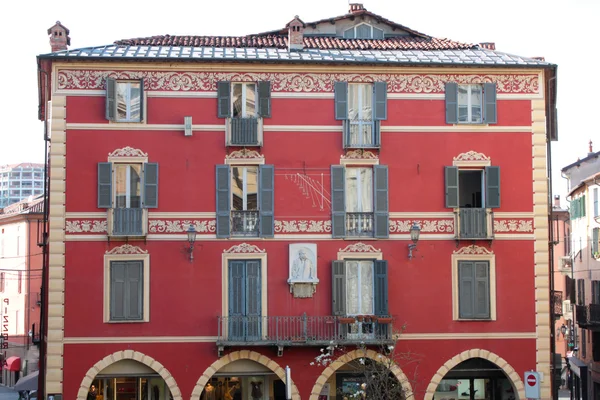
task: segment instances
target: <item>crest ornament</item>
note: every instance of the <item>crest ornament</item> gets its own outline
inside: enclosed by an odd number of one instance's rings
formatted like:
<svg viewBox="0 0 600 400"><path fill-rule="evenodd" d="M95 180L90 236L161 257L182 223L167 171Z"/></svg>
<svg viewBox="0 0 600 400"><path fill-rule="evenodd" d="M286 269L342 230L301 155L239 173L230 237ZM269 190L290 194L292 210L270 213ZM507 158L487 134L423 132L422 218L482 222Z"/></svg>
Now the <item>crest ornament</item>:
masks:
<svg viewBox="0 0 600 400"><path fill-rule="evenodd" d="M374 160L378 159L378 155L377 155L370 151L367 151L359 149L357 150L352 150L347 152L341 156L341 159L365 159Z"/></svg>
<svg viewBox="0 0 600 400"><path fill-rule="evenodd" d="M116 247L109 251L106 251L106 254L116 255L131 254L148 254L148 250L143 250L139 247L127 244L124 244L124 245Z"/></svg>
<svg viewBox="0 0 600 400"><path fill-rule="evenodd" d="M381 249L376 249L371 245L370 245L360 242L357 243L348 245L347 247L343 249L339 249L340 252L369 253L381 253Z"/></svg>
<svg viewBox="0 0 600 400"><path fill-rule="evenodd" d="M490 161L490 157L486 156L485 154L476 152L474 151L467 151L469 152L462 153L458 155L459 156L453 158L453 161Z"/></svg>
<svg viewBox="0 0 600 400"><path fill-rule="evenodd" d="M466 246L454 251L453 253L455 254L464 255L490 255L494 254L493 252L483 247L473 245L469 246Z"/></svg>
<svg viewBox="0 0 600 400"><path fill-rule="evenodd" d="M149 154L145 153L139 149L131 148L133 147L126 146L126 147L114 150L112 153L109 153L109 157L147 157L148 155Z"/></svg>
<svg viewBox="0 0 600 400"><path fill-rule="evenodd" d="M264 155L261 154L254 150L243 149L241 150L237 150L225 156L227 160L238 159L245 159L243 160L252 159L264 159Z"/></svg>
<svg viewBox="0 0 600 400"><path fill-rule="evenodd" d="M251 245L246 243L242 243L242 244L232 246L232 247L228 249L223 251L225 253L230 253L228 254L235 253L265 253L265 250L259 248L255 245Z"/></svg>

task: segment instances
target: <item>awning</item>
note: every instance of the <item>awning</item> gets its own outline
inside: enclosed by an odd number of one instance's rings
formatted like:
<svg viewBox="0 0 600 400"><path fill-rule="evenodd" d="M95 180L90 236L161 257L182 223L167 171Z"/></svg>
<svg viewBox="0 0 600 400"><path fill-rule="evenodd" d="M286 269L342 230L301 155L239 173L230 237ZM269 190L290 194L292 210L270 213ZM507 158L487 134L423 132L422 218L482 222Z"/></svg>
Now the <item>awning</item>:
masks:
<svg viewBox="0 0 600 400"><path fill-rule="evenodd" d="M11 371L20 371L21 367L21 361L20 357L16 357L14 356L6 359L6 365L5 369Z"/></svg>
<svg viewBox="0 0 600 400"><path fill-rule="evenodd" d="M13 388L14 390L19 391L26 391L37 390L38 386L38 381L39 371L36 371L28 375L19 379Z"/></svg>

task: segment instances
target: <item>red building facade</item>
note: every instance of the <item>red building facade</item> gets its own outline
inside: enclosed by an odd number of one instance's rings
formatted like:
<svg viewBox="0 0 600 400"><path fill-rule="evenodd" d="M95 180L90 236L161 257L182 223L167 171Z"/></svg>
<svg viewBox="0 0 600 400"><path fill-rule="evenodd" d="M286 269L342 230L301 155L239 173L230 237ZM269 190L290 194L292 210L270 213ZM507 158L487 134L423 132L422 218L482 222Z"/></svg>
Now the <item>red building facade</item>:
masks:
<svg viewBox="0 0 600 400"><path fill-rule="evenodd" d="M50 197L46 393L85 400L92 384L103 399L284 399L285 366L291 367L292 399L343 398L362 379L346 367L355 358L386 359L396 352L414 354L412 363L399 363L390 370L404 388L405 399L453 398L494 399L524 398L523 372L532 369L550 374L550 335L548 271L548 208L546 178L546 145L553 127L546 123L554 106L553 64L496 52L490 44L479 46L436 39L384 19L353 3L348 15L307 24L297 18L282 30L243 38L169 37L120 41L109 47L59 51L37 58L51 78L39 85L49 105L42 116L50 121ZM327 366L311 365L329 344L344 346ZM415 248L409 248L412 226L421 232ZM191 226L197 235L192 247L187 238ZM550 393L550 381L543 381L542 394ZM51 32L62 32L68 38L66 28L56 25ZM382 346L395 346L392 353L382 351Z"/></svg>

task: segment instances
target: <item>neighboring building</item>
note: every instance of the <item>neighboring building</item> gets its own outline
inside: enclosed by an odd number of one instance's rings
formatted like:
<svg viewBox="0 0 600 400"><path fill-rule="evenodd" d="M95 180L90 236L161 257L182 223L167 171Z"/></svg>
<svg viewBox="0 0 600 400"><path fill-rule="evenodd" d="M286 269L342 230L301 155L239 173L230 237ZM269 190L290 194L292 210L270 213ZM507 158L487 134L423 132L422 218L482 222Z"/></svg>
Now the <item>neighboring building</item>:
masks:
<svg viewBox="0 0 600 400"><path fill-rule="evenodd" d="M3 362L2 371L2 384L12 386L20 376L38 370L39 353L34 341L33 332L39 331L40 323L42 272L42 249L38 245L43 229L43 195L30 198L0 209L0 314L2 319L1 352Z"/></svg>
<svg viewBox="0 0 600 400"><path fill-rule="evenodd" d="M42 194L44 190L44 164L24 163L16 164L0 166L0 209L17 202L30 196L34 196Z"/></svg>
<svg viewBox="0 0 600 400"><path fill-rule="evenodd" d="M549 223L550 209L546 166L550 140L555 140L556 66L541 59L516 56L497 51L492 43L474 45L433 38L351 4L349 14L306 23L297 17L280 30L242 37L164 36L116 41L113 45L67 50L68 32L60 23L49 29L55 52L38 56L40 79L41 119L48 119L51 141L49 159L50 184L48 294L44 391L71 399L85 399L92 384L104 399L285 399L285 366L291 367L292 399L342 399L342 392L363 382L346 367L352 358L383 360L387 353L378 346L395 344L398 352L415 354L391 370L405 388L405 399L466 398L524 399L524 371L538 370L547 378L540 383L542 399L551 398L550 313ZM309 365L331 342L345 345L346 353L327 368ZM415 249L410 238L412 225L421 229ZM190 225L198 233L194 247L187 242ZM366 355L356 348L363 343L371 349Z"/></svg>
<svg viewBox="0 0 600 400"><path fill-rule="evenodd" d="M573 357L568 358L573 377L573 393L575 398L592 399L600 397L600 260L599 243L600 221L599 196L600 186L600 152L593 152L591 141L588 156L563 168L562 175L568 179L568 198L570 202L571 233L571 251L573 267L573 278L576 284L576 295L575 318L578 329L574 332L577 345Z"/></svg>

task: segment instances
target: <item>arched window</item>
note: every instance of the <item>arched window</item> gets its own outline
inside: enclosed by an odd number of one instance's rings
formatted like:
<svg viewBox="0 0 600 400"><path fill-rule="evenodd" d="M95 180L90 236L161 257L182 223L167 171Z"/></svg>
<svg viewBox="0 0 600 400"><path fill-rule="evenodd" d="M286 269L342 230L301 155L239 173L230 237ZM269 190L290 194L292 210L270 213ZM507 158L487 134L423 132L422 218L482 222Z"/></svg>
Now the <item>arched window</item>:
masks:
<svg viewBox="0 0 600 400"><path fill-rule="evenodd" d="M383 30L374 27L365 23L363 23L347 29L344 33L344 38L349 39L383 39L384 35Z"/></svg>

